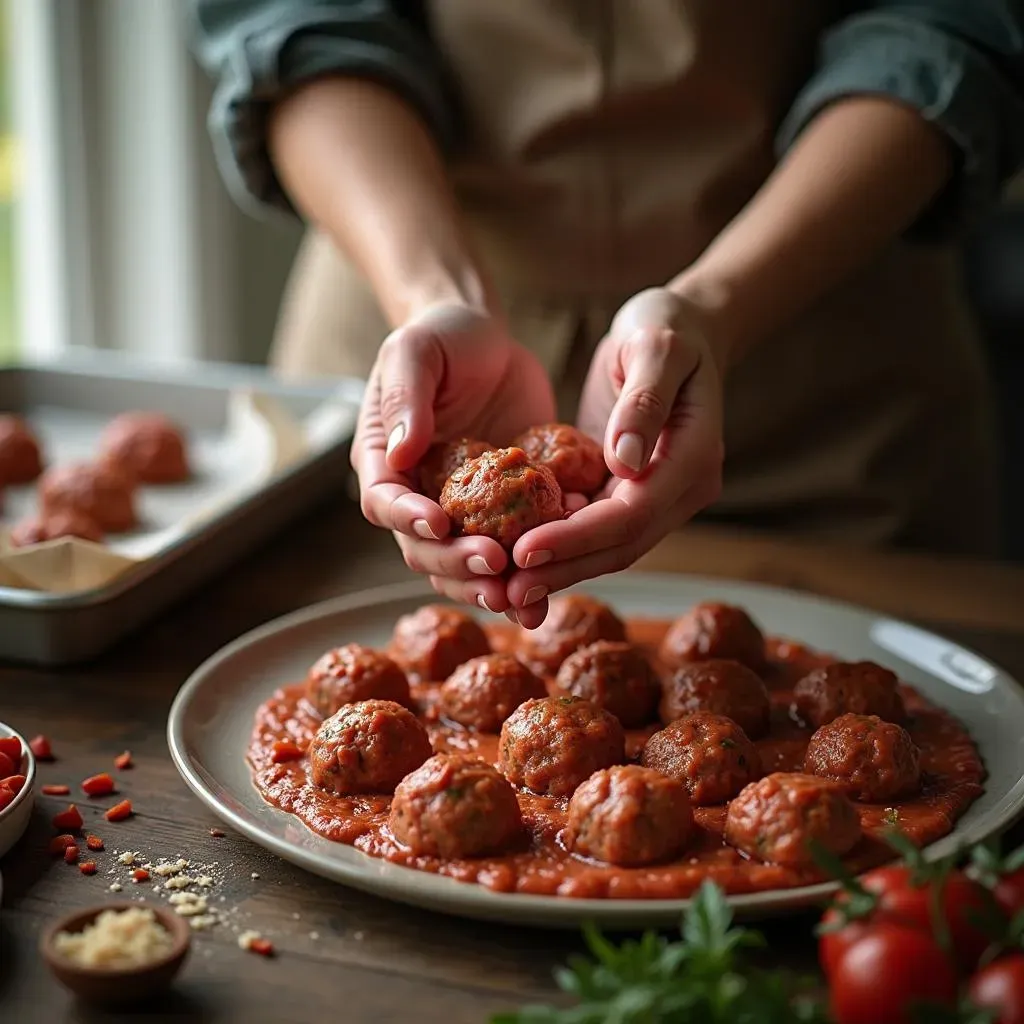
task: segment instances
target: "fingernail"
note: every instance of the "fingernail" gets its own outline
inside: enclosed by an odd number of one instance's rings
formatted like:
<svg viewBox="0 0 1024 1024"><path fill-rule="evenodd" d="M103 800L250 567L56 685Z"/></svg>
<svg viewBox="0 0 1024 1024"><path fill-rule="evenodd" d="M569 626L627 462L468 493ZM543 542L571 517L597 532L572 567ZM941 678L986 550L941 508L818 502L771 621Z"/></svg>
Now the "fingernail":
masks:
<svg viewBox="0 0 1024 1024"><path fill-rule="evenodd" d="M546 596L548 592L548 588L543 586L535 586L528 589L523 600L523 607L536 603Z"/></svg>
<svg viewBox="0 0 1024 1024"><path fill-rule="evenodd" d="M413 529L418 536L424 539L439 540L440 538L434 532L428 522L423 519L418 519L413 522Z"/></svg>
<svg viewBox="0 0 1024 1024"><path fill-rule="evenodd" d="M386 454L390 455L398 445L400 445L404 438L406 433L406 429L405 424L400 422L392 430L388 438L386 449Z"/></svg>
<svg viewBox="0 0 1024 1024"><path fill-rule="evenodd" d="M487 603L485 596L482 594L478 594L477 601L478 606L487 611L493 614L497 614L496 610L490 607Z"/></svg>
<svg viewBox="0 0 1024 1024"><path fill-rule="evenodd" d="M552 551L548 550L539 550L528 553L524 561L524 568L530 568L542 565L552 560L554 556Z"/></svg>
<svg viewBox="0 0 1024 1024"><path fill-rule="evenodd" d="M512 624L517 625L521 625L519 621L518 616L515 609L510 608L504 612L505 616Z"/></svg>
<svg viewBox="0 0 1024 1024"><path fill-rule="evenodd" d="M478 555L473 555L468 558L466 563L468 571L475 575L495 575L495 571L491 568L483 557Z"/></svg>
<svg viewBox="0 0 1024 1024"><path fill-rule="evenodd" d="M644 444L643 439L639 434L628 432L620 435L615 447L615 455L618 460L633 470L639 472L642 466L644 453Z"/></svg>

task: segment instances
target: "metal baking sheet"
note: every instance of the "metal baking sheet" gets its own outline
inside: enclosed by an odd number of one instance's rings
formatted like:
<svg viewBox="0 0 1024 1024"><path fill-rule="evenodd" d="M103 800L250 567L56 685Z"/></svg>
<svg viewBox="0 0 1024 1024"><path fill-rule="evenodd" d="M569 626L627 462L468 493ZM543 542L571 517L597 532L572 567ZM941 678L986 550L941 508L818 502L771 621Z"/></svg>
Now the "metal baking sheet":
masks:
<svg viewBox="0 0 1024 1024"><path fill-rule="evenodd" d="M93 658L179 598L230 565L324 497L345 485L351 431L343 431L235 500L221 504L216 511L173 537L156 551L107 586L63 595L0 586L0 659L49 666L72 664ZM187 425L198 471L196 484L180 490L145 489L140 496L140 513L146 530L172 531L175 518L190 514L199 499L209 499L219 487L238 483L223 478L216 442L227 426L228 396L243 388L268 396L296 420L303 420L329 400L357 409L363 383L352 379L307 385L284 383L260 368L211 364L185 369L141 364L114 354L90 353L62 358L59 364L37 364L0 368L0 410L27 416L52 454L51 462L64 462L92 454L99 430L114 414L135 409L160 411ZM4 519L9 521L34 507L32 491L10 489ZM131 533L118 541L125 554L133 554ZM145 534L134 536L136 545L145 541Z"/></svg>

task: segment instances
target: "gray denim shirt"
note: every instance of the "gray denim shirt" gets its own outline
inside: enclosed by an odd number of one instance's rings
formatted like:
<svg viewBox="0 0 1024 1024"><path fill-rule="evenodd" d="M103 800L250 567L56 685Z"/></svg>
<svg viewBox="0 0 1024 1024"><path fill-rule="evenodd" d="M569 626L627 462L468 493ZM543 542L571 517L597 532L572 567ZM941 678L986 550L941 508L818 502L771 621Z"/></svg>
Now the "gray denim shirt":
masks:
<svg viewBox="0 0 1024 1024"><path fill-rule="evenodd" d="M1004 182L1024 163L1024 4L1019 0L930 0L920 3L879 0L873 3L835 5L835 17L819 41L816 66L778 127L777 149L782 154L814 115L832 101L854 94L885 95L913 107L948 136L958 155L958 173L942 204L942 217L929 219L941 238L994 203ZM195 55L218 83L208 122L224 177L237 200L253 209L268 206L291 209L269 159L265 139L266 112L283 93L310 78L329 73L351 74L379 80L397 91L419 111L447 152L456 150L460 139L459 101L445 70L443 57L432 43L423 3L388 0L190 0Z"/></svg>

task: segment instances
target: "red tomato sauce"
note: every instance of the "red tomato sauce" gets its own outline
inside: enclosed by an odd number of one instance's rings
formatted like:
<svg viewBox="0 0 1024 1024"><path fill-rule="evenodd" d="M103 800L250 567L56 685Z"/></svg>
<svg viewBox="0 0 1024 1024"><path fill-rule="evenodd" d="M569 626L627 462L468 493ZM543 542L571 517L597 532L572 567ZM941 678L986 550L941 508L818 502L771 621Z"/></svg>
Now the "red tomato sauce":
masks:
<svg viewBox="0 0 1024 1024"><path fill-rule="evenodd" d="M248 755L256 787L267 802L296 816L317 834L403 866L480 884L496 891L584 898L661 899L688 897L707 877L732 894L794 887L824 880L815 870L796 870L750 860L722 841L726 806L695 808L696 838L679 861L655 866L622 868L591 861L567 852L559 842L567 801L521 793L519 799L528 836L521 849L497 857L446 861L412 854L394 839L388 828L389 796L340 797L317 789L309 778L308 759L277 764L271 762L274 741L292 739L305 750L320 722L319 716L304 702L302 683L283 687L258 709ZM921 752L922 786L915 798L889 806L858 804L865 836L843 861L856 872L894 858L879 836L883 830L894 825L920 847L950 833L956 821L982 792L986 769L967 731L952 715L932 705L908 685L900 687L910 719L907 728ZM836 660L792 641L769 639L770 668L765 678L773 703L771 733L756 743L766 771L800 771L811 730L796 723L789 714L792 684L813 668ZM498 736L473 733L442 720L437 710L438 683L413 683L413 696L436 751L474 752L496 764ZM628 623L629 639L642 646L654 662L658 644L670 622L634 619ZM495 650L513 650L516 632L512 627L490 626L487 631ZM660 726L627 732L627 756L636 758L648 736Z"/></svg>

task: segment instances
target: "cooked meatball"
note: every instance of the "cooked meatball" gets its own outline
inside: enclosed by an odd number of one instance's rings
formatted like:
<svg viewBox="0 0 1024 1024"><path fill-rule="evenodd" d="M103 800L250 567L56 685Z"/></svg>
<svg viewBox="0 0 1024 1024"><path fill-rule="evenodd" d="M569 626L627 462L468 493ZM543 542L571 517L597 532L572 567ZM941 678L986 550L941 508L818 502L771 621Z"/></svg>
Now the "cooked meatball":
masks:
<svg viewBox="0 0 1024 1024"><path fill-rule="evenodd" d="M505 777L515 785L539 794L560 797L569 796L582 781L598 770L625 761L624 731L618 720L608 712L583 699L550 697L526 701L503 723L499 743L499 761Z"/></svg>
<svg viewBox="0 0 1024 1024"><path fill-rule="evenodd" d="M393 631L390 650L395 659L410 673L423 680L434 681L444 680L461 664L473 658L491 653L490 643L478 622L468 614L452 606L435 604L422 606L416 612L400 617Z"/></svg>
<svg viewBox="0 0 1024 1024"><path fill-rule="evenodd" d="M306 683L306 699L325 718L333 714L345 705L372 699L390 701L407 706L411 703L409 686L404 672L391 658L383 653L352 643L326 652L310 669Z"/></svg>
<svg viewBox="0 0 1024 1024"><path fill-rule="evenodd" d="M674 622L664 638L660 651L663 662L670 667L677 667L685 663L713 659L723 659L737 661L758 672L763 668L766 659L764 637L761 631L743 609L717 602L704 602L696 605Z"/></svg>
<svg viewBox="0 0 1024 1024"><path fill-rule="evenodd" d="M768 733L770 722L770 699L765 685L757 674L737 661L711 660L681 665L665 682L660 707L660 715L663 722L668 723L693 712L707 711L733 719L751 739L757 739Z"/></svg>
<svg viewBox="0 0 1024 1024"><path fill-rule="evenodd" d="M794 708L802 720L817 728L844 714L876 715L886 721L901 723L905 720L905 708L897 688L898 680L894 673L871 662L836 663L819 668L798 681L794 689Z"/></svg>
<svg viewBox="0 0 1024 1024"><path fill-rule="evenodd" d="M488 536L510 551L520 536L537 526L561 519L564 513L561 491L552 472L545 467L533 464L519 447L489 451L466 462L452 473L444 485L439 503L450 519L457 534Z"/></svg>
<svg viewBox="0 0 1024 1024"><path fill-rule="evenodd" d="M424 725L409 710L394 702L383 700L368 700L346 705L322 722L310 746L311 773L314 784L323 789L341 795L372 793L389 794L404 777L417 768L433 753Z"/></svg>
<svg viewBox="0 0 1024 1024"><path fill-rule="evenodd" d="M650 769L635 765L621 765L597 771L577 788L569 804L564 842L574 852L605 862L627 867L647 865L672 860L686 847L694 828L692 808L685 787L677 780Z"/></svg>
<svg viewBox="0 0 1024 1024"><path fill-rule="evenodd" d="M25 519L14 526L10 535L10 542L15 547L25 547L61 538L72 537L98 543L103 541L103 531L96 522L80 512L68 511L54 513L46 517Z"/></svg>
<svg viewBox="0 0 1024 1024"><path fill-rule="evenodd" d="M28 483L34 480L41 474L43 461L39 443L26 422L17 415L0 415L0 485L15 485Z"/></svg>
<svg viewBox="0 0 1024 1024"><path fill-rule="evenodd" d="M493 446L486 442L467 438L462 438L455 441L435 444L430 447L419 465L419 476L420 488L423 494L435 501L439 498L445 483L452 473L470 459L476 458L488 451L493 450Z"/></svg>
<svg viewBox="0 0 1024 1024"><path fill-rule="evenodd" d="M115 465L136 482L150 484L167 484L180 482L189 478L190 470L182 430L170 418L158 413L130 412L119 415L108 424L100 437L100 452L102 460Z"/></svg>
<svg viewBox="0 0 1024 1024"><path fill-rule="evenodd" d="M575 651L600 640L626 641L625 625L608 606L586 595L570 594L551 599L547 616L541 626L534 630L521 630L518 650L524 659L539 674L547 675L554 674L566 658Z"/></svg>
<svg viewBox="0 0 1024 1024"><path fill-rule="evenodd" d="M416 854L448 859L477 857L502 852L522 835L522 818L514 789L494 767L475 757L442 753L433 756L404 778L396 787L389 820L391 831L397 839Z"/></svg>
<svg viewBox="0 0 1024 1024"><path fill-rule="evenodd" d="M641 764L679 780L686 788L694 805L705 806L725 803L761 774L761 763L757 750L742 729L731 719L707 712L697 712L674 721L648 739L641 756Z"/></svg>
<svg viewBox="0 0 1024 1024"><path fill-rule="evenodd" d="M456 668L440 689L440 706L446 718L481 733L498 733L503 723L516 708L527 700L546 696L545 683L511 653L495 653L471 659Z"/></svg>
<svg viewBox="0 0 1024 1024"><path fill-rule="evenodd" d="M625 728L638 728L650 722L654 716L660 690L660 682L644 655L630 643L619 641L598 641L569 655L559 668L554 686L555 695L583 697L614 714Z"/></svg>
<svg viewBox="0 0 1024 1024"><path fill-rule="evenodd" d="M840 783L853 799L878 803L911 796L918 790L920 778L919 752L907 731L900 726L873 715L845 714L822 726L812 736L805 755L804 772Z"/></svg>
<svg viewBox="0 0 1024 1024"><path fill-rule="evenodd" d="M563 493L581 493L589 496L600 490L609 475L600 444L573 426L566 424L553 423L532 427L514 440L513 444L524 450L531 461L552 471Z"/></svg>
<svg viewBox="0 0 1024 1024"><path fill-rule="evenodd" d="M110 465L78 463L55 467L47 471L40 480L39 486L42 517L48 518L59 513L78 513L93 520L106 533L116 534L129 530L137 524L134 500L134 487L130 479Z"/></svg>
<svg viewBox="0 0 1024 1024"><path fill-rule="evenodd" d="M860 819L853 804L836 784L805 774L776 772L748 785L730 804L727 814L724 836L729 844L749 855L763 861L796 868L813 866L812 841L835 856L843 856L855 846L861 835Z"/></svg>

